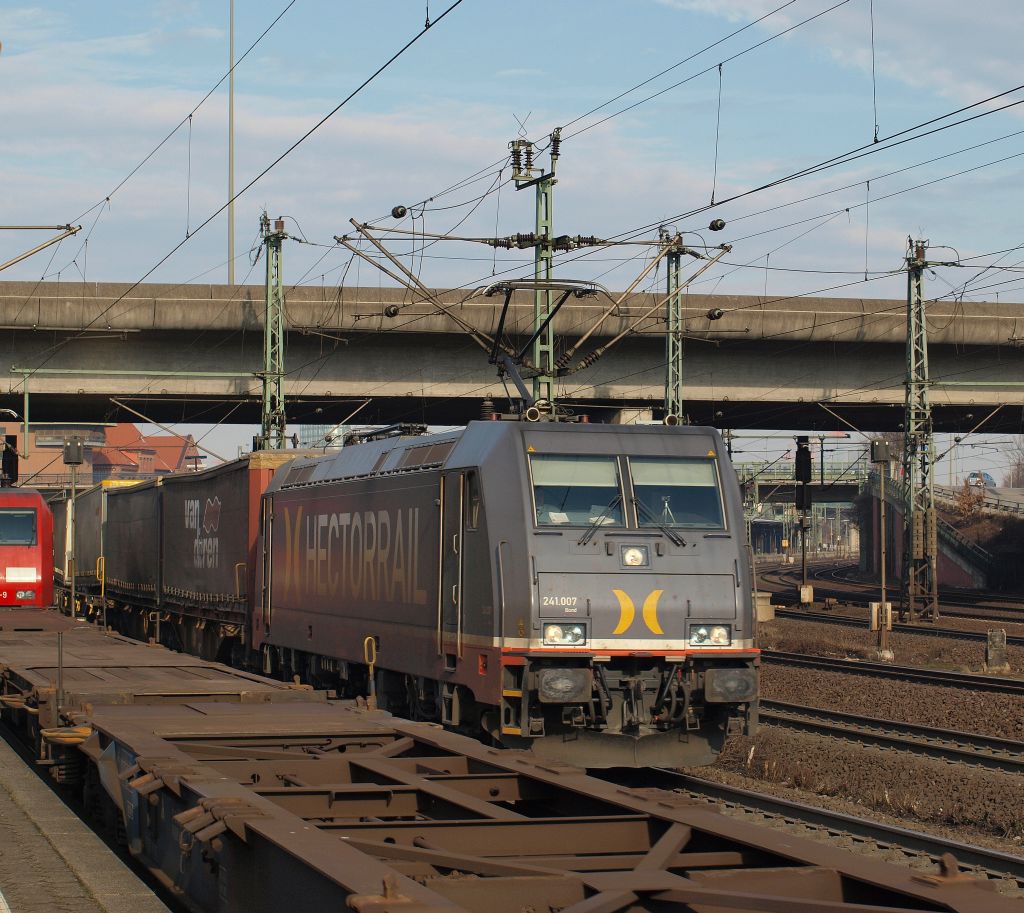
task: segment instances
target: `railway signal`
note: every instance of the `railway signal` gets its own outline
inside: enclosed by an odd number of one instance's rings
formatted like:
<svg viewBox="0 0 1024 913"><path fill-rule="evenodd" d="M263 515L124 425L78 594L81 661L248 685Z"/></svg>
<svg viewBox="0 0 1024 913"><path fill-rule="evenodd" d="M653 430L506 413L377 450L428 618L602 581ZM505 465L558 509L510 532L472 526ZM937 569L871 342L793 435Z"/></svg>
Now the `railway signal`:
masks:
<svg viewBox="0 0 1024 913"><path fill-rule="evenodd" d="M890 662L895 658L889 643L889 635L892 625L891 603L887 602L886 584L887 558L885 482L891 457L889 443L883 440L872 440L871 445L871 460L879 469L880 491L880 588L881 599L879 603L871 603L870 630L878 632L878 659Z"/></svg>
<svg viewBox="0 0 1024 913"><path fill-rule="evenodd" d="M795 456L794 477L797 484L795 492L796 498L796 507L800 512L800 529L802 580L799 592L799 597L801 605L809 605L813 603L813 587L808 583L807 566L807 534L810 527L808 512L812 503L811 493L808 486L812 478L812 464L808 436L802 435L796 438L797 448Z"/></svg>

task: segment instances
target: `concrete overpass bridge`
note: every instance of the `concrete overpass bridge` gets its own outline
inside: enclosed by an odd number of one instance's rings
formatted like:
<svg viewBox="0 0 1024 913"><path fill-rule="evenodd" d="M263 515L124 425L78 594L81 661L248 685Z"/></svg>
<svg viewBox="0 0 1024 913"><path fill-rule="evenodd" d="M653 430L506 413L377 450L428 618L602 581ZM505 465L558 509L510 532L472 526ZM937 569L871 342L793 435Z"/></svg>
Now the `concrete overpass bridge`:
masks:
<svg viewBox="0 0 1024 913"><path fill-rule="evenodd" d="M33 421L135 419L116 400L159 421L258 421L264 289L260 286L189 285L0 282L0 377L8 378L0 405L21 411L27 387ZM686 403L691 421L724 427L850 430L844 422L869 430L897 429L902 421L905 302L894 300L689 295L686 305ZM507 395L484 351L459 329L450 315L488 334L496 330L503 296L466 298L465 291L438 291L435 304L395 288L299 288L287 292L286 396L290 423L336 422L368 399L358 417L364 422L417 421L460 423L477 416L485 396L503 410ZM929 307L930 354L937 430L966 431L997 406L1003 406L983 430L1021 430L1024 383L1024 304L939 303ZM662 308L595 365L560 379L559 396L571 409L604 418L620 409L652 410L657 419L664 388L664 312ZM570 299L554 321L559 340L576 340L606 305L606 298ZM657 298L639 293L625 300L590 342L599 346L629 326ZM512 298L507 327L522 340L533 316L529 292ZM713 307L724 311L720 320L707 317Z"/></svg>

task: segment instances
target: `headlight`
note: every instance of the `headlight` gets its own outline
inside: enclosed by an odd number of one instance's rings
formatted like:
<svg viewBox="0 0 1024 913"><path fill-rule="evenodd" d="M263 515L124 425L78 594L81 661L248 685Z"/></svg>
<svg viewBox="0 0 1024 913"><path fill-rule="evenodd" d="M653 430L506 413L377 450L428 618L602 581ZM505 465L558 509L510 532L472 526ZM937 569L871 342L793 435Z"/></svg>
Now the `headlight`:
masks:
<svg viewBox="0 0 1024 913"><path fill-rule="evenodd" d="M621 552L621 560L623 565L627 567L643 567L649 565L649 556L648 549L643 546L623 546Z"/></svg>
<svg viewBox="0 0 1024 913"><path fill-rule="evenodd" d="M731 644L731 625L698 625L690 627L689 636L689 643L694 646L727 646Z"/></svg>
<svg viewBox="0 0 1024 913"><path fill-rule="evenodd" d="M757 676L755 670L748 668L718 668L707 670L704 675L706 701L716 703L741 703L753 700L757 693Z"/></svg>
<svg viewBox="0 0 1024 913"><path fill-rule="evenodd" d="M589 669L581 668L545 668L538 671L538 695L542 703L569 703L589 700L592 689L592 674Z"/></svg>
<svg viewBox="0 0 1024 913"><path fill-rule="evenodd" d="M17 590L16 593L16 598L21 599L34 599L36 594L34 590Z"/></svg>
<svg viewBox="0 0 1024 913"><path fill-rule="evenodd" d="M557 624L545 624L543 628L543 643L547 645L583 645L586 640L586 629L584 625L574 624L561 625Z"/></svg>

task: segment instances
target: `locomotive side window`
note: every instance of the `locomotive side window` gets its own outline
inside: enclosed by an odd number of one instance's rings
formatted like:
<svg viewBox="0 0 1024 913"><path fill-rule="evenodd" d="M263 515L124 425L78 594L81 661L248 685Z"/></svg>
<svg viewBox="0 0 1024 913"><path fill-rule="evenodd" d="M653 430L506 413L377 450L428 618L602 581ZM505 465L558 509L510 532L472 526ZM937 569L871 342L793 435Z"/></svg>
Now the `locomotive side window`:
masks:
<svg viewBox="0 0 1024 913"><path fill-rule="evenodd" d="M35 510L0 509L0 545L36 545L36 514Z"/></svg>
<svg viewBox="0 0 1024 913"><path fill-rule="evenodd" d="M536 525L541 526L557 526L562 525L585 526L596 524L603 526L623 526L622 500L617 461L613 456L603 457L556 455L531 455Z"/></svg>
<svg viewBox="0 0 1024 913"><path fill-rule="evenodd" d="M724 515L716 468L713 460L705 459L631 458L629 462L634 491L637 501L637 520L640 527L664 526L698 528L724 528Z"/></svg>

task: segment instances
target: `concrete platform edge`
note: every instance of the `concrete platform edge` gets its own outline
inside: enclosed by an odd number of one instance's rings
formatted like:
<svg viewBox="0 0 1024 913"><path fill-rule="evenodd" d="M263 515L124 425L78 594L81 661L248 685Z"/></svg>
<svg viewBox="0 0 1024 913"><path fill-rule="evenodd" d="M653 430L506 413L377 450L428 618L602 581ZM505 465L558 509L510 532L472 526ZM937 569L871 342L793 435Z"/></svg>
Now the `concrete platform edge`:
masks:
<svg viewBox="0 0 1024 913"><path fill-rule="evenodd" d="M0 737L0 786L62 860L72 875L105 913L169 913L168 907L110 849L27 765L6 740Z"/></svg>

